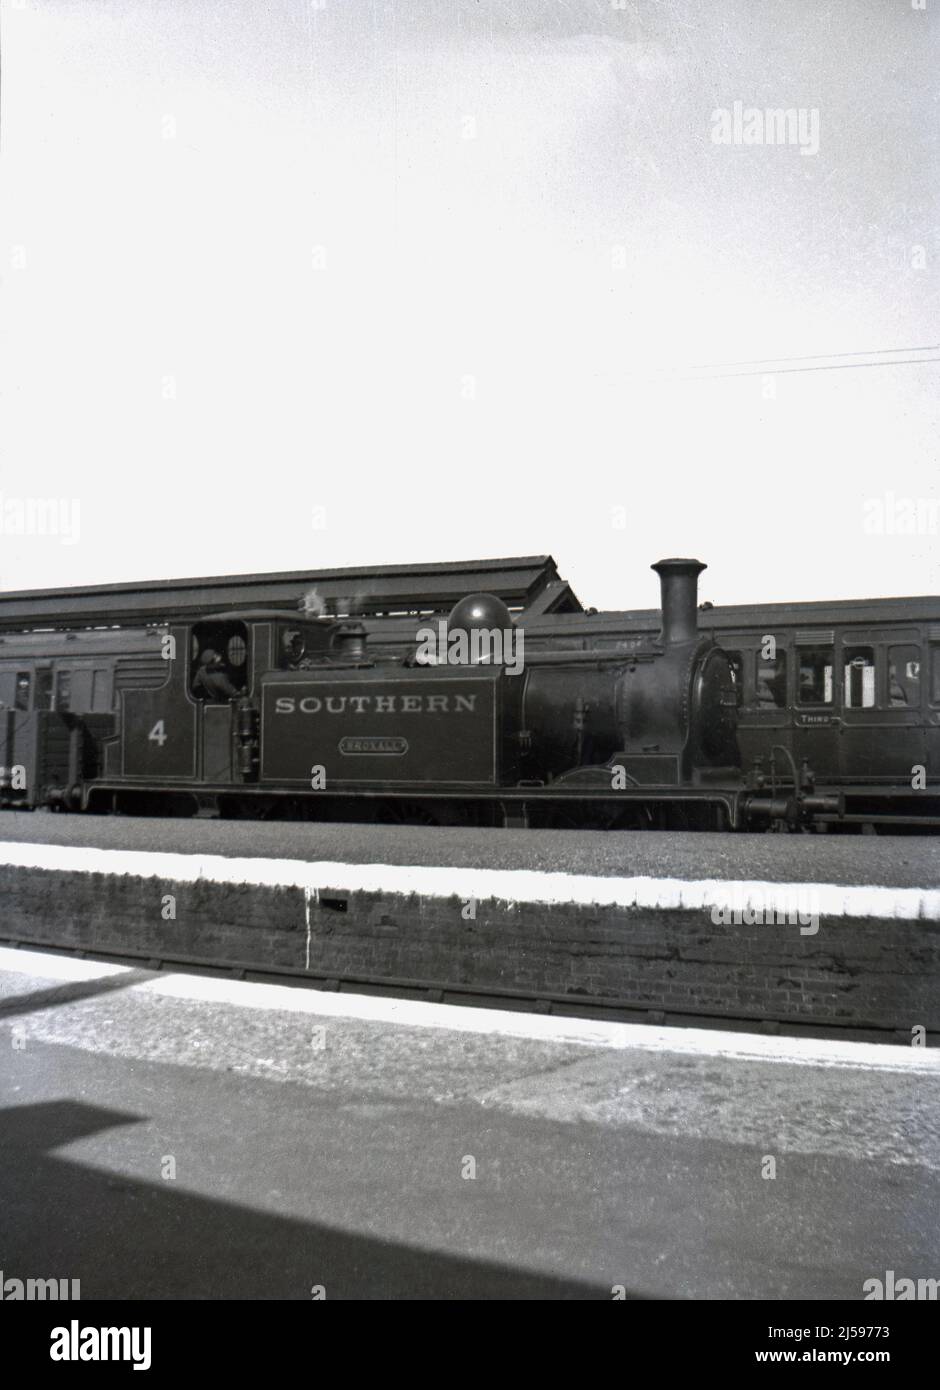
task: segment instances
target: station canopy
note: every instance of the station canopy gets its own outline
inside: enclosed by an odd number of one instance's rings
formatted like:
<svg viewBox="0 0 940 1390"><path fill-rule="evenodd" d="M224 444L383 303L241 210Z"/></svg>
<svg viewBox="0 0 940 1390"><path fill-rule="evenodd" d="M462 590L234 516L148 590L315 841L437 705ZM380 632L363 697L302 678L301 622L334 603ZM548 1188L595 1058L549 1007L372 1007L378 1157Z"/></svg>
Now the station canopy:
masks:
<svg viewBox="0 0 940 1390"><path fill-rule="evenodd" d="M203 615L266 608L331 616L402 617L445 614L467 593L487 592L499 596L514 613L531 615L582 611L580 603L566 582L560 579L551 555L433 564L382 566L179 579L0 593L0 631L154 625L198 619Z"/></svg>

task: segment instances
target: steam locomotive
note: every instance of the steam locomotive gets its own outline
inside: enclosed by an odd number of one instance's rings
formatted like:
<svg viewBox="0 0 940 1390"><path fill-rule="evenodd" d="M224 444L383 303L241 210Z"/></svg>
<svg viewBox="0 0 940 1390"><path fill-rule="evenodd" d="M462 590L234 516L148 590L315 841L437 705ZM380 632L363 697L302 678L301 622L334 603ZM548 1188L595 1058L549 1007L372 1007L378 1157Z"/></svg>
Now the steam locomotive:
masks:
<svg viewBox="0 0 940 1390"><path fill-rule="evenodd" d="M280 608L244 608L140 627L9 633L0 638L0 797L3 805L81 811L524 826L726 829L807 826L816 816L839 817L841 797L817 794L812 770L781 749L747 770L740 762L736 676L726 651L698 627L697 586L702 562L667 558L653 566L661 583L660 631L630 635L615 646L541 647L523 653L525 630L498 595L466 594L450 610L436 655L411 641L404 651L375 639L383 620L312 616ZM455 637L468 655L454 662L450 646ZM480 638L504 637L502 652Z"/></svg>

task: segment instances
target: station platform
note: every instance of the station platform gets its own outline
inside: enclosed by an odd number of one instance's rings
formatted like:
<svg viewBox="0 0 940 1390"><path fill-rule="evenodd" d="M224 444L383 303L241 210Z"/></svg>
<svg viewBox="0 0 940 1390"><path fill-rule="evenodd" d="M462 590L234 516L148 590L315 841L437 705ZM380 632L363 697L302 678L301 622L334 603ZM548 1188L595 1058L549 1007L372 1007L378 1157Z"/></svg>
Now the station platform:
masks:
<svg viewBox="0 0 940 1390"><path fill-rule="evenodd" d="M474 1298L861 1299L864 1280L886 1274L933 1278L940 1267L940 1053L928 1049L644 1027L335 994L139 969L35 951L1 949L0 962L0 1264L5 1278L80 1278L82 1298Z"/></svg>

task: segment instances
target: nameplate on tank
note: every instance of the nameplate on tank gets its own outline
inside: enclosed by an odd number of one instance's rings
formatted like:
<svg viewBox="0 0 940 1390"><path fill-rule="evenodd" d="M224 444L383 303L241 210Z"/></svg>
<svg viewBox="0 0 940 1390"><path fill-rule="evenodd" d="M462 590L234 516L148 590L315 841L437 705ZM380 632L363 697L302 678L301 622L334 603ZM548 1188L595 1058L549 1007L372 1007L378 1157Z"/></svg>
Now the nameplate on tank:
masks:
<svg viewBox="0 0 940 1390"><path fill-rule="evenodd" d="M408 752L409 746L407 739L396 737L367 736L363 737L343 737L338 746L339 752L345 756L378 754L383 755L403 755Z"/></svg>

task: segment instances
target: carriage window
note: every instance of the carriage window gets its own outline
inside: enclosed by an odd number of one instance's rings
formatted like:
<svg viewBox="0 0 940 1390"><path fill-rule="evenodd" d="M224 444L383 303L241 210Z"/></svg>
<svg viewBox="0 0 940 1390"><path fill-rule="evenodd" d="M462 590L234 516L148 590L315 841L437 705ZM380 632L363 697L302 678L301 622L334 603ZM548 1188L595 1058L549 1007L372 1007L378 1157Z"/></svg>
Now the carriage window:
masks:
<svg viewBox="0 0 940 1390"><path fill-rule="evenodd" d="M915 644L905 644L888 647L888 702L891 707L920 708L920 647Z"/></svg>
<svg viewBox="0 0 940 1390"><path fill-rule="evenodd" d="M873 648L867 646L843 647L844 669L844 708L869 708L875 705L875 660Z"/></svg>
<svg viewBox="0 0 940 1390"><path fill-rule="evenodd" d="M52 710L53 677L51 669L44 669L37 672L36 687L36 708L40 710Z"/></svg>
<svg viewBox="0 0 940 1390"><path fill-rule="evenodd" d="M109 673L107 669L97 669L93 671L91 694L91 711L96 712L106 712L110 709L109 690Z"/></svg>
<svg viewBox="0 0 940 1390"><path fill-rule="evenodd" d="M940 644L931 644L930 651L930 701L932 705L940 705Z"/></svg>
<svg viewBox="0 0 940 1390"><path fill-rule="evenodd" d="M757 702L761 707L782 708L787 705L786 671L786 652L778 652L773 659L765 659L759 651L756 655L756 686Z"/></svg>
<svg viewBox="0 0 940 1390"><path fill-rule="evenodd" d="M55 708L59 711L69 712L71 704L71 673L66 670L59 670L56 675Z"/></svg>
<svg viewBox="0 0 940 1390"><path fill-rule="evenodd" d="M832 703L833 695L833 646L802 648L799 654L799 703L803 705L827 705Z"/></svg>
<svg viewBox="0 0 940 1390"><path fill-rule="evenodd" d="M31 676L30 672L18 672L16 679L15 709L25 711L29 709L30 699Z"/></svg>

